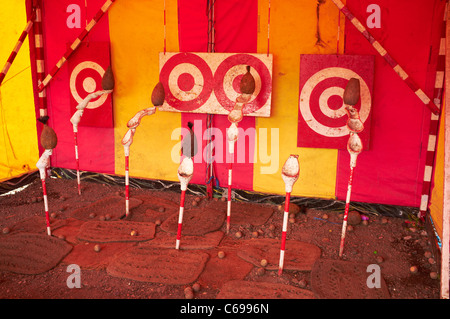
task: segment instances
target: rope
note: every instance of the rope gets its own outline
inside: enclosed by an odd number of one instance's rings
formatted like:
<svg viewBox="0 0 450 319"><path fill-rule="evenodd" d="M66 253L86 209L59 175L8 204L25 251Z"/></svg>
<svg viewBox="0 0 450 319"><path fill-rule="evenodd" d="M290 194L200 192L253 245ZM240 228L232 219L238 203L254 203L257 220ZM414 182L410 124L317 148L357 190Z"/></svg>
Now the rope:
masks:
<svg viewBox="0 0 450 319"><path fill-rule="evenodd" d="M164 45L163 43L164 50L164 54L166 54L166 1L164 0L164 15L163 19L164 27Z"/></svg>

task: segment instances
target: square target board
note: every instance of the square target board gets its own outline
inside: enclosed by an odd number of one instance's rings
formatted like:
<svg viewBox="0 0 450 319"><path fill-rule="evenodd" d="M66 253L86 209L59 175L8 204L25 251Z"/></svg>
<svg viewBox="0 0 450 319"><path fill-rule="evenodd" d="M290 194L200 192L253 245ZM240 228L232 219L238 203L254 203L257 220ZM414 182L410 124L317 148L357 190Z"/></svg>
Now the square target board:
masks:
<svg viewBox="0 0 450 319"><path fill-rule="evenodd" d="M71 114L74 114L79 103L91 93L102 90L102 79L106 70L110 65L110 48L108 42L100 42L90 41L89 44L82 42L72 57L68 60L69 70L70 102ZM79 126L113 128L113 118L112 99L111 94L104 94L91 100L87 105L83 113Z"/></svg>
<svg viewBox="0 0 450 319"><path fill-rule="evenodd" d="M346 125L348 117L343 100L343 94L348 81L352 78L360 79L360 99L354 107L359 110L359 114L365 129L359 134L365 150L369 149L370 131L374 69L374 56L364 55L300 55L300 85L297 145L299 147L340 149L346 149L349 136L349 131Z"/></svg>
<svg viewBox="0 0 450 319"><path fill-rule="evenodd" d="M255 91L250 101L243 109L243 114L248 116L269 117L271 109L272 81L272 74L273 56L265 54L233 53L202 53L180 52L168 52L159 54L160 70L160 80L164 87L166 98L164 103L159 109L163 111L220 114L228 115L233 110L237 98L241 93L239 87L241 78L247 71L247 66L250 66L250 71L255 80Z"/></svg>

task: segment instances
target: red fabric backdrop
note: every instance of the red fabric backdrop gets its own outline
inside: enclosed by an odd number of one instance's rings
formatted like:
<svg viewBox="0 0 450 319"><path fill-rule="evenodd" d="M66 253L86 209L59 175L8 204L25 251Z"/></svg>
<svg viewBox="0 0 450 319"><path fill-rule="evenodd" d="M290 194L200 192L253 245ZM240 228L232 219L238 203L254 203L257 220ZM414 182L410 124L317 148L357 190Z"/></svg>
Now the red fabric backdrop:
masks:
<svg viewBox="0 0 450 319"><path fill-rule="evenodd" d="M104 0L90 0L86 9L84 0L62 0L60 1L53 1L48 6L44 0L43 17L43 28L46 59L46 67L47 74L64 54L67 48L67 43L72 43L86 26L86 22L91 20L104 3ZM69 65L67 61L51 81L47 87L49 125L54 128L58 135L58 144L52 155L52 166L75 169L74 141L72 125L69 121L73 114L70 103L71 99L69 84ZM80 165L80 170L93 171L103 173L114 173L114 151L114 133L113 128L79 127L78 137ZM109 32L108 17L106 13L88 35L84 42L109 42ZM77 4L80 8L80 14L81 28L68 28L66 21L71 14L71 11L67 12L67 7L72 4ZM81 56L77 56L78 61L83 58ZM77 52L75 51L73 58Z"/></svg>
<svg viewBox="0 0 450 319"><path fill-rule="evenodd" d="M375 54L375 70L371 134L371 150L362 152L359 156L354 175L351 201L357 201L410 206L419 206L430 117L430 111L409 88L352 24L347 19L345 27L346 33L345 54ZM439 44L439 32L433 33L436 23L442 23L445 1L436 0L398 1L380 0L376 2L381 7L381 28L368 30L421 88L430 96L433 94L435 61L429 54L435 54ZM336 194L338 199L345 200L349 174L349 156L347 151L339 151ZM351 12L366 26L366 19L371 14L366 12L367 7L373 0L347 0L347 5Z"/></svg>
<svg viewBox="0 0 450 319"><path fill-rule="evenodd" d="M236 53L246 52L255 54L257 50L257 0L243 1L231 0L229 1L216 1L215 6L215 52ZM207 52L208 33L207 0L179 0L179 36L180 52ZM251 190L253 186L253 167L254 133L247 138L246 147L235 150L235 164L233 164L233 188ZM222 132L222 140L215 143L215 147L221 147L223 151L215 150L216 155L223 154L223 163L214 163L215 174L221 187L227 186L228 175L228 165L225 161L227 152L226 130L230 125L226 115L213 115L212 126ZM206 125L207 115L203 114L183 113L181 126L187 128L187 122L202 123L202 132L206 140ZM206 163L204 157L201 163L194 162L194 176L191 183L205 184L206 178ZM244 130L255 127L255 117L245 117L238 125ZM197 140L200 150L205 150L208 142L197 134ZM237 156L243 152L245 153L245 163L237 163Z"/></svg>

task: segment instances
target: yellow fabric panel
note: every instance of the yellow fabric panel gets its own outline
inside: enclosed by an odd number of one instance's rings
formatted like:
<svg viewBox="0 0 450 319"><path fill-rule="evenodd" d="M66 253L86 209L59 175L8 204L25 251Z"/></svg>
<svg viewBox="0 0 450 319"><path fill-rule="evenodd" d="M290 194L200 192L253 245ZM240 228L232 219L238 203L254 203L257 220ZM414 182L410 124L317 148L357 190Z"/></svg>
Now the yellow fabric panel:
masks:
<svg viewBox="0 0 450 319"><path fill-rule="evenodd" d="M331 1L327 1L319 7L320 16L319 27L322 45L316 45L317 40L317 1L279 0L271 0L270 5L270 39L269 52L274 55L273 74L272 111L270 118L256 118L256 131L258 135L258 140L256 144L254 174L254 190L267 193L284 193L284 183L281 177L281 168L290 154L299 154L300 176L293 189L292 195L313 197L334 198L335 194L337 159L337 150L327 149L297 148L297 132L300 58L300 54L336 54L337 47L338 21L340 16L340 45L339 54L343 52L344 27L345 18ZM259 0L259 6L258 53L267 53L268 0ZM264 142L264 129L272 133L271 137L279 140ZM265 154L272 154L272 163L268 164L269 158L263 158ZM277 166L275 170L267 168L273 165Z"/></svg>
<svg viewBox="0 0 450 319"><path fill-rule="evenodd" d="M35 169L35 165L39 158L35 111L30 63L29 45L28 38L26 38L0 87L0 181L22 174ZM27 23L25 1L2 1L0 13L0 67L2 70Z"/></svg>
<svg viewBox="0 0 450 319"><path fill-rule="evenodd" d="M442 239L442 220L443 216L444 184L444 149L445 121L445 117L441 115L437 147L435 157L435 164L433 181L434 185L431 194L430 204L429 206L431 217L438 234ZM442 115L445 114L445 106L444 104L441 113Z"/></svg>
<svg viewBox="0 0 450 319"><path fill-rule="evenodd" d="M159 52L164 52L164 1L135 0L131 1L116 1L110 10L109 15L112 66L116 83L113 99L114 103L115 138L115 170L117 175L124 175L124 151L121 141L128 130L126 124L137 112L145 108L153 106L151 102L151 94L154 87L159 81ZM180 127L181 121L180 113L163 112L158 111L153 115L144 117L136 131L130 150L130 176L137 176L143 178L170 180L177 180L177 169L179 164L171 160L171 150L181 139L171 140L173 130ZM166 0L166 34L167 52L179 51L178 42L177 0Z"/></svg>

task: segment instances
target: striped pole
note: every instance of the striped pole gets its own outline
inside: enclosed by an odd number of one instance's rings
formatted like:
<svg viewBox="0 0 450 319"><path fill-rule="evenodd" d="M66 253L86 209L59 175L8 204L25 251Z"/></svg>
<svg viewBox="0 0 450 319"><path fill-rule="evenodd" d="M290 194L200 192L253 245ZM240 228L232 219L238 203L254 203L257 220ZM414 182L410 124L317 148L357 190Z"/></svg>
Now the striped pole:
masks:
<svg viewBox="0 0 450 319"><path fill-rule="evenodd" d="M406 72L389 54L385 49L367 30L363 25L350 11L340 0L332 0L339 9L350 21L357 29L369 42L374 48L385 60L394 70L407 85L419 98L434 114L439 114L440 110L435 104L425 93L409 76Z"/></svg>
<svg viewBox="0 0 450 319"><path fill-rule="evenodd" d="M141 119L145 116L154 114L156 112L156 108L154 105L153 107L149 107L138 112L130 119L127 123L128 130L124 136L121 143L124 147L125 163L125 196L126 216L130 215L129 214L129 165L130 147L133 141L133 137L135 133L137 128L140 124Z"/></svg>
<svg viewBox="0 0 450 319"><path fill-rule="evenodd" d="M287 227L288 223L289 209L290 197L291 193L289 191L287 194L286 192L285 203L285 208L283 218L282 234L280 254L279 267L278 275L281 275L283 270L284 264L285 247L287 234Z"/></svg>
<svg viewBox="0 0 450 319"><path fill-rule="evenodd" d="M34 41L34 46L36 66L37 85L40 86L45 77L45 61L43 39L42 15L42 11L40 5L40 1L37 0L38 4L35 8L35 20L33 25ZM40 90L39 88L38 93L39 113L40 117L47 116L47 99L46 90L44 89Z"/></svg>
<svg viewBox="0 0 450 319"><path fill-rule="evenodd" d="M80 121L84 111L84 107L83 109L78 109L74 114L70 120L73 126L74 141L75 153L76 166L77 176L78 194L81 195L81 183L79 166L79 162L78 141L77 137L78 129L78 125Z"/></svg>
<svg viewBox="0 0 450 319"><path fill-rule="evenodd" d="M129 214L129 147L124 147L125 155L125 192L126 212L126 216L130 215Z"/></svg>
<svg viewBox="0 0 450 319"><path fill-rule="evenodd" d="M431 183L434 167L434 162L437 143L437 137L439 126L440 116L435 114L431 114L430 125L428 139L425 165L421 196L420 209L418 216L419 218L424 219L427 213L431 188ZM445 66L446 38L446 30L447 18L448 2L447 0L441 31L441 37L439 49L435 82L434 91L434 103L440 108L444 85Z"/></svg>
<svg viewBox="0 0 450 319"><path fill-rule="evenodd" d="M181 190L180 205L179 211L178 226L176 240L176 244L175 248L178 250L180 246L183 217L184 211L185 194L189 182L193 176L193 170L194 170L192 157L185 157L182 161L178 169L177 174L180 181Z"/></svg>
<svg viewBox="0 0 450 319"><path fill-rule="evenodd" d="M343 223L341 234L340 248L339 253L339 257L342 257L343 252L346 233L347 224L349 208L351 193L353 178L354 166L350 166L350 173L347 192L346 199L345 209Z"/></svg>
<svg viewBox="0 0 450 319"><path fill-rule="evenodd" d="M70 120L73 126L74 139L75 145L75 155L77 175L78 194L81 195L81 184L79 164L78 140L77 137L78 129L78 125L80 122L85 109L91 100L96 98L104 94L110 94L114 90L99 90L88 95L77 105L76 109L77 109L73 115Z"/></svg>
<svg viewBox="0 0 450 319"><path fill-rule="evenodd" d="M180 204L179 213L178 224L176 242L176 249L179 249L180 245L181 238L182 224L184 211L185 195L185 190L183 190L181 191Z"/></svg>
<svg viewBox="0 0 450 319"><path fill-rule="evenodd" d="M130 128L125 135L122 140L122 145L124 146L125 164L125 208L126 216L130 215L129 214L129 165L130 145L131 145L133 141L133 137L136 129L134 128Z"/></svg>
<svg viewBox="0 0 450 319"><path fill-rule="evenodd" d="M24 30L20 36L15 46L8 59L1 72L0 73L0 87L4 79L19 51L23 43L31 29L33 24L34 16L35 18L35 14L34 11Z"/></svg>
<svg viewBox="0 0 450 319"><path fill-rule="evenodd" d="M285 248L286 244L289 209L290 197L293 187L299 176L299 168L298 155L294 154L291 154L284 164L282 170L282 178L285 184L286 197L285 198L285 208L283 218L282 234L281 243L280 254L278 275L280 276L282 273L284 265Z"/></svg>
<svg viewBox="0 0 450 319"><path fill-rule="evenodd" d="M89 33L92 29L100 20L103 16L109 9L115 0L107 0L91 21L89 22L85 28L71 45L69 48L60 59L38 87L38 91L41 92L48 84L67 60L78 47L83 40Z"/></svg>
<svg viewBox="0 0 450 319"><path fill-rule="evenodd" d="M227 235L230 229L231 215L231 211L232 187L231 189L232 181L232 170L234 158L234 151L236 140L237 142L239 131L236 122L233 122L227 130L228 147L230 156L229 157L228 178L228 182L227 215Z"/></svg>
<svg viewBox="0 0 450 319"><path fill-rule="evenodd" d="M74 131L75 152L76 165L77 175L78 194L81 195L81 183L80 176L79 163L78 146L77 135L77 131Z"/></svg>
<svg viewBox="0 0 450 319"><path fill-rule="evenodd" d="M48 165L50 157L52 153L52 149L46 149L41 156L36 165L36 166L39 170L42 184L43 191L44 207L45 210L46 222L47 233L50 237L51 233L49 214L48 202L46 186L45 177L46 179L46 174L45 170Z"/></svg>
<svg viewBox="0 0 450 319"><path fill-rule="evenodd" d="M362 142L357 133L351 131L347 146L347 149L350 155L350 173L347 192L343 224L342 228L339 255L339 257L342 257L343 252L346 233L347 226L347 222L349 209L351 194L353 179L354 169L356 166L357 156L359 155L363 148Z"/></svg>
<svg viewBox="0 0 450 319"><path fill-rule="evenodd" d="M231 195L232 191L231 187L232 181L232 164L230 161L229 165L228 174L228 185L227 211L227 224L226 229L228 235L230 229L231 213Z"/></svg>

